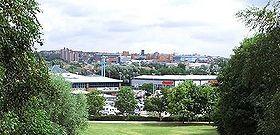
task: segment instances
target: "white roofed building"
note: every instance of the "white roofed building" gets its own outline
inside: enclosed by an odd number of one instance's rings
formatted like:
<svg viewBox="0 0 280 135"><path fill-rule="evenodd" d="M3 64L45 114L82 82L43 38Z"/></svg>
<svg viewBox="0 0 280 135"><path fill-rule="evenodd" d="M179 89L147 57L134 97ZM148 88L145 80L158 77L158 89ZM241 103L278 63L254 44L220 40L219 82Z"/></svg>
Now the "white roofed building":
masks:
<svg viewBox="0 0 280 135"><path fill-rule="evenodd" d="M119 90L120 89L122 80L119 80L106 77L98 76L85 76L69 73L61 73L62 76L68 81L72 83L72 87L74 91L77 90L97 90L105 94L116 95L116 94Z"/></svg>
<svg viewBox="0 0 280 135"><path fill-rule="evenodd" d="M191 80L198 85L202 85L216 80L217 76L215 75L141 75L143 76L138 76L132 79L131 82L131 86L134 86L132 87L137 88L141 87L144 83L151 83L154 85L155 89L160 89L158 88L169 86L167 87L172 87L176 86L180 83L187 80Z"/></svg>

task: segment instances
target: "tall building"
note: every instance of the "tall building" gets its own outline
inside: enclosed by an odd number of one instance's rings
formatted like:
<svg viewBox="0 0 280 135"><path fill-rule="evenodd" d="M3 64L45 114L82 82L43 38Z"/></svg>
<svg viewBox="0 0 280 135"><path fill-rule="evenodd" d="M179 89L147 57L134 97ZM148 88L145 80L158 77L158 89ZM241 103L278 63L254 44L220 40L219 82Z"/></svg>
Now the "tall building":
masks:
<svg viewBox="0 0 280 135"><path fill-rule="evenodd" d="M122 56L129 56L129 51L123 51Z"/></svg>
<svg viewBox="0 0 280 135"><path fill-rule="evenodd" d="M79 61L79 53L75 51L71 51L73 50L66 48L64 48L60 50L61 58L62 59L67 62L75 62Z"/></svg>
<svg viewBox="0 0 280 135"><path fill-rule="evenodd" d="M144 56L145 54L145 50L141 50L141 56Z"/></svg>

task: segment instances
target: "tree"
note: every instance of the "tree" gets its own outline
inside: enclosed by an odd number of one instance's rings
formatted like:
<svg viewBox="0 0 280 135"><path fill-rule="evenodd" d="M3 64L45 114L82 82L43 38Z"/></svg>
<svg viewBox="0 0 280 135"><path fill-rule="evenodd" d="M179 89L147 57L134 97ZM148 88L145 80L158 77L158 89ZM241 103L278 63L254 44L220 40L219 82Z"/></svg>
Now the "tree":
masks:
<svg viewBox="0 0 280 135"><path fill-rule="evenodd" d="M139 75L140 69L137 67L133 65L128 65L124 66L120 65L109 65L107 69L106 67L106 76L109 77L116 79L121 79L125 81L123 82L127 85L129 85L131 79L136 76Z"/></svg>
<svg viewBox="0 0 280 135"><path fill-rule="evenodd" d="M153 93L153 88L154 90L153 86L154 87L152 83L144 83L143 85L142 83L141 89L146 91L148 93Z"/></svg>
<svg viewBox="0 0 280 135"><path fill-rule="evenodd" d="M278 0L271 0L262 8L260 8L252 6L243 10L239 11L236 15L244 22L247 27L251 28L251 30L255 30L261 33L268 33L275 30L274 29L279 29L280 22L279 13L280 13L279 6L280 1Z"/></svg>
<svg viewBox="0 0 280 135"><path fill-rule="evenodd" d="M196 67L189 69L191 74L196 75L205 75L209 74L210 71L209 70L208 72L209 68L205 66L200 66L202 67Z"/></svg>
<svg viewBox="0 0 280 135"><path fill-rule="evenodd" d="M213 86L208 85L204 85L206 86L203 86L202 91L202 98L201 96L200 101L202 108L202 113L203 111L205 117L205 114L208 118L209 123L210 122L213 121L213 118L212 118L214 114L215 106L216 108L218 98L216 90L217 88Z"/></svg>
<svg viewBox="0 0 280 135"><path fill-rule="evenodd" d="M186 65L183 63L179 63L178 66L178 68L180 68L184 70L186 69Z"/></svg>
<svg viewBox="0 0 280 135"><path fill-rule="evenodd" d="M220 99L218 105L218 109L216 115L217 119L215 123L218 125L218 129L221 134L234 134L238 135L245 134L252 134L256 133L258 119L255 110L260 107L254 106L254 102L249 99L254 97L250 94L254 94L252 87L253 77L253 70L250 69L254 67L252 67L248 64L250 56L248 56L250 47L260 41L260 37L257 37L249 39L245 39L242 44L239 48L235 50L235 55L230 58L229 65L221 72L220 77L221 84L219 87L219 93ZM251 70L251 74L247 71ZM257 78L253 80L257 82ZM251 81L247 80L249 77ZM261 68L257 70L262 70Z"/></svg>
<svg viewBox="0 0 280 135"><path fill-rule="evenodd" d="M184 118L186 117L189 119L188 120L197 114L201 114L202 112L202 106L200 100L202 95L201 92L201 88L197 86L191 81L187 81L185 82L184 82L175 87L168 90L167 99L168 105L168 109L171 114L183 116L183 124L184 122Z"/></svg>
<svg viewBox="0 0 280 135"><path fill-rule="evenodd" d="M145 100L144 105L144 110L155 112L157 112L159 116L160 121L161 121L163 117L162 118L161 113L167 110L167 106L166 101L163 95L156 95L152 97Z"/></svg>
<svg viewBox="0 0 280 135"><path fill-rule="evenodd" d="M85 128L87 124L86 123L88 116L88 109L87 100L85 96L86 95L80 94L75 95L71 94L71 86L70 82L68 82L61 76L51 76L50 79L50 83L48 92L46 97L50 98L44 102L45 109L51 117L50 117L52 122L56 123L67 133L65 134L73 135L78 134L82 131L81 130Z"/></svg>
<svg viewBox="0 0 280 135"><path fill-rule="evenodd" d="M125 86L121 88L117 96L116 106L117 108L124 116L131 112L133 112L135 110L137 103L136 98L135 100L134 94L131 88L132 87L130 87Z"/></svg>
<svg viewBox="0 0 280 135"><path fill-rule="evenodd" d="M65 64L62 60L58 59L53 59L55 60L51 60L50 63L51 66L58 65L62 68Z"/></svg>
<svg viewBox="0 0 280 135"><path fill-rule="evenodd" d="M71 84L59 81L53 81L56 79L49 75L47 67L43 59L35 50L34 45L38 44L42 45L41 32L40 33L41 27L35 15L40 11L38 7L38 3L34 0L22 1L7 0L1 1L0 8L0 75L0 134L46 134L77 134L80 129L85 125L87 116L85 112L85 99L81 96L74 96L70 93L71 89ZM61 87L66 85L70 87Z"/></svg>
<svg viewBox="0 0 280 135"><path fill-rule="evenodd" d="M210 73L214 75L217 75L227 64L228 60L227 58L219 57L218 58L214 58L210 63L210 68L209 66L210 70Z"/></svg>
<svg viewBox="0 0 280 135"><path fill-rule="evenodd" d="M270 110L277 107L277 102L276 97L280 87L280 82L279 78L280 72L280 62L278 58L280 50L279 46L280 42L280 15L279 8L280 1L276 1L268 4L263 8L252 7L241 11L237 14L245 23L249 27L257 32L253 37L244 39L240 47L234 50L234 54L229 61L228 65L224 68L219 76L220 80L219 93L219 100L217 108L215 122L218 127L220 134L233 134L237 135L250 134L277 134L278 127L272 125L276 125L280 122L279 112Z"/></svg>
<svg viewBox="0 0 280 135"><path fill-rule="evenodd" d="M264 114L264 119L259 122L259 132L266 134L280 134L280 115L280 92L278 92L273 96L272 100L269 103Z"/></svg>
<svg viewBox="0 0 280 135"><path fill-rule="evenodd" d="M105 105L105 98L99 94L101 93L97 91L95 91L91 92L91 93L87 95L87 103L89 107L89 114L92 115L99 115L101 110L102 110L104 105Z"/></svg>

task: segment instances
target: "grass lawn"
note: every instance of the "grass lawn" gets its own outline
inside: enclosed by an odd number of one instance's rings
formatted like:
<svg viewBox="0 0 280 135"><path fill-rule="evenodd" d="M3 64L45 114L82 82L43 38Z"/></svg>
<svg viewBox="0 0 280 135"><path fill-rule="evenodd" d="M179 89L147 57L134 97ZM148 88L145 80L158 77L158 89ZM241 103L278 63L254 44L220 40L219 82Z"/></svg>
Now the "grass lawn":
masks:
<svg viewBox="0 0 280 135"><path fill-rule="evenodd" d="M90 124L88 128L83 134L84 135L218 135L218 134L215 127L210 126L206 125L189 125L183 124L185 125L179 124L129 124L117 124L97 123L93 123L95 124Z"/></svg>

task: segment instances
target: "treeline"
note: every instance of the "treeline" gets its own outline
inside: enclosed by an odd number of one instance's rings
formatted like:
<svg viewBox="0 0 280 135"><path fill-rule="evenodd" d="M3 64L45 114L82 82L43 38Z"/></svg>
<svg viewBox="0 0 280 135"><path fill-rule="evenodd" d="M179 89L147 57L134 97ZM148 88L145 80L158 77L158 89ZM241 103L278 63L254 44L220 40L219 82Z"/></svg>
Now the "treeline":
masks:
<svg viewBox="0 0 280 135"><path fill-rule="evenodd" d="M134 63L126 65L117 65L119 64L111 65L107 65L106 70L106 76L111 78L120 79L120 78L125 81L124 82L128 83L130 79L136 76L141 75L214 75L218 74L221 70L226 64L228 60L228 59L221 57L212 60L209 64L210 65L204 65L197 67L193 67L189 68L185 63L178 63L178 65L169 65L162 63L149 63L141 62L140 66L139 63ZM49 66L58 65L63 68L72 73L77 73L83 75L90 75L95 74L100 75L101 66L97 63L91 65L80 63L71 63L67 64L61 60L56 59L49 62ZM90 69L87 67L91 67Z"/></svg>
<svg viewBox="0 0 280 135"><path fill-rule="evenodd" d="M212 61L209 66L207 66L203 65L199 67L189 68L184 64L179 62L178 66L171 65L171 66L165 64L155 63L148 63L144 64L143 62L141 66L137 65L139 64L123 65L111 65L107 66L106 71L106 76L109 77L116 79L121 79L125 81L123 82L129 84L131 79L136 76L143 75L214 75L218 74L221 70L226 64L227 63L227 59L223 58L219 58ZM100 74L98 70L95 74Z"/></svg>
<svg viewBox="0 0 280 135"><path fill-rule="evenodd" d="M165 112L169 112L171 115L176 116L180 116L182 121L188 121L193 120L196 118L201 117L206 118L209 122L213 120L213 112L216 102L216 87L207 85L200 86L191 81L186 81L173 88L164 88L161 90L161 94L156 94L149 97L145 101L144 105L144 109L148 111L157 112L160 120L164 119L161 115L161 113Z"/></svg>
<svg viewBox="0 0 280 135"><path fill-rule="evenodd" d="M182 122L186 121L201 120L213 121L213 111L217 102L216 87L207 85L201 86L196 85L193 81L186 81L173 88L162 88L161 92L146 96L144 103L144 110L156 113L159 121L163 120L163 116L161 114L167 112L171 114L171 118L165 118L165 120L173 121L176 120L182 120ZM90 101L91 104L89 109L90 110L91 119L98 120L108 120L108 118L112 118L112 120L130 120L134 119L139 120L155 120L151 117L147 118L138 117L130 116L131 115L135 115L135 111L137 104L134 94L131 87L125 86L120 89L120 90L117 96L117 99L115 107L120 111L119 116L120 114L123 118L111 116L107 117L101 117L101 111L105 101L99 98L103 98L98 92L94 92L88 95L94 95L95 98L91 98ZM93 106L91 105L96 104Z"/></svg>

